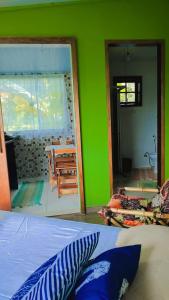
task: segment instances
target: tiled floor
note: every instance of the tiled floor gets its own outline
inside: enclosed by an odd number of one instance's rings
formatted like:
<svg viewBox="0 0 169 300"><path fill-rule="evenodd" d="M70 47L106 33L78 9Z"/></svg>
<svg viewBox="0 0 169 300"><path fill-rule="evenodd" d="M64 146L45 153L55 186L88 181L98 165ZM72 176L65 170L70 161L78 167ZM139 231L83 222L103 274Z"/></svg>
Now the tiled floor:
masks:
<svg viewBox="0 0 169 300"><path fill-rule="evenodd" d="M154 173L152 169L148 168L146 169L133 169L130 173L123 175L120 174L120 175L115 176L115 186L117 191L119 187L129 186L127 187L138 187L149 188L153 188L157 187L157 174Z"/></svg>
<svg viewBox="0 0 169 300"><path fill-rule="evenodd" d="M83 222L96 224L100 224L104 225L104 223L103 219L99 217L97 213L96 212L94 213L89 213L85 215L80 214L76 214L62 215L56 217L62 219L66 220L69 220Z"/></svg>
<svg viewBox="0 0 169 300"><path fill-rule="evenodd" d="M31 206L26 206L22 208L16 207L16 208L12 210L16 212L29 213L34 215L45 216L54 216L64 214L79 213L80 211L80 197L78 194L72 195L65 195L58 198L57 189L56 187L52 192L48 181L44 181L44 187L41 200L41 205Z"/></svg>

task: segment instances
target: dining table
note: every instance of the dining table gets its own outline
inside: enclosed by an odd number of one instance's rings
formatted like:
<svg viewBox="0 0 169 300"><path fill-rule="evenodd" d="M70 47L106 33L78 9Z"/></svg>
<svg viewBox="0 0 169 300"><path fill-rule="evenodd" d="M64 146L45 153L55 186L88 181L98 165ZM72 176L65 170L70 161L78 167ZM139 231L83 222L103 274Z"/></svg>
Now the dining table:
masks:
<svg viewBox="0 0 169 300"><path fill-rule="evenodd" d="M72 153L76 153L76 146L73 144L61 144L59 145L48 145L45 147L45 151L48 152L54 153L53 152L54 149L55 151L54 150L55 154L56 155L67 154Z"/></svg>

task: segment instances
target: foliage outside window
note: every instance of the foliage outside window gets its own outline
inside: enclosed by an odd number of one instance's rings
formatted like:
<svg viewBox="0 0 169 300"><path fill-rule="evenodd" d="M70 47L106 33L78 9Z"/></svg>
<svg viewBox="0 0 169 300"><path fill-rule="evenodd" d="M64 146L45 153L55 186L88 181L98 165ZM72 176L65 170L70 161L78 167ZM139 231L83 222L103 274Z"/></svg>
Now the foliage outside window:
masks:
<svg viewBox="0 0 169 300"><path fill-rule="evenodd" d="M122 106L128 107L135 106L141 106L142 104L142 77L140 76L125 76L121 77L115 77L114 80L114 86L116 86L118 92L120 104Z"/></svg>
<svg viewBox="0 0 169 300"><path fill-rule="evenodd" d="M69 125L69 120L67 106L67 99L64 79L64 75L60 74L46 74L40 75L34 74L32 75L12 75L8 76L6 75L0 76L0 91L4 124L4 128L5 132L31 135L31 132L44 135L53 132L53 133L62 134L68 131Z"/></svg>

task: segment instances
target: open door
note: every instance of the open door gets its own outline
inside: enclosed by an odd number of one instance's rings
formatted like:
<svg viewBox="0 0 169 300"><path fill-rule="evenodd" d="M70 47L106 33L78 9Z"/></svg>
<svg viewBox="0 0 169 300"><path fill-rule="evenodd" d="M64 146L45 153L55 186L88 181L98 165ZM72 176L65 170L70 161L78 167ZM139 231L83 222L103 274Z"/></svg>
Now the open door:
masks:
<svg viewBox="0 0 169 300"><path fill-rule="evenodd" d="M109 144L110 180L110 188L111 194L119 189L119 187L128 186L146 188L156 188L164 183L165 173L164 168L165 164L164 145L164 97L163 93L164 77L164 41L144 41L127 40L109 41L106 42L106 57L108 108Z"/></svg>
<svg viewBox="0 0 169 300"><path fill-rule="evenodd" d="M6 153L4 137L3 125L2 114L1 105L1 101L0 104L0 210L11 210L10 192L7 165Z"/></svg>
<svg viewBox="0 0 169 300"><path fill-rule="evenodd" d="M0 175L0 209L11 210L17 212L27 213L44 216L51 216L74 213L85 213L86 208L84 196L81 142L79 109L76 43L74 38L33 38L0 38L0 52L7 53L6 49L10 50L11 54L7 54L4 60L3 73L1 65L0 84L1 113L0 128L1 132ZM56 170L53 159L58 149L65 153L65 149L71 150L75 148L75 155L69 154L75 157L75 168L74 173L69 169L69 174L60 171ZM72 187L76 178L78 187ZM18 176L12 176L11 170L16 172ZM62 178L57 178L60 173ZM12 67L14 61L17 63ZM15 166L11 168L11 163ZM18 70L18 61L20 66ZM58 189L58 180L60 189ZM23 110L21 114L21 106ZM13 153L13 160L11 153ZM12 58L14 54L14 60Z"/></svg>

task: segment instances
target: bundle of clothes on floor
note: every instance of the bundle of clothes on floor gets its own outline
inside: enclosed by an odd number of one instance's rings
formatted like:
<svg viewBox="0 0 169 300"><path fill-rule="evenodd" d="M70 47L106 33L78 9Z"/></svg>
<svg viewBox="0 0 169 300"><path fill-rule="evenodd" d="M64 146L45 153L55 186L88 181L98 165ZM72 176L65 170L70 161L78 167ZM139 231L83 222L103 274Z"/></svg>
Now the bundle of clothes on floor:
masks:
<svg viewBox="0 0 169 300"><path fill-rule="evenodd" d="M167 180L155 195L150 199L145 199L145 197L131 196L125 195L125 189L121 188L118 193L113 195L107 206L102 208L98 213L100 217L104 218L106 224L111 225L123 227L128 227L146 224L151 224L164 225L169 226L169 180Z"/></svg>

